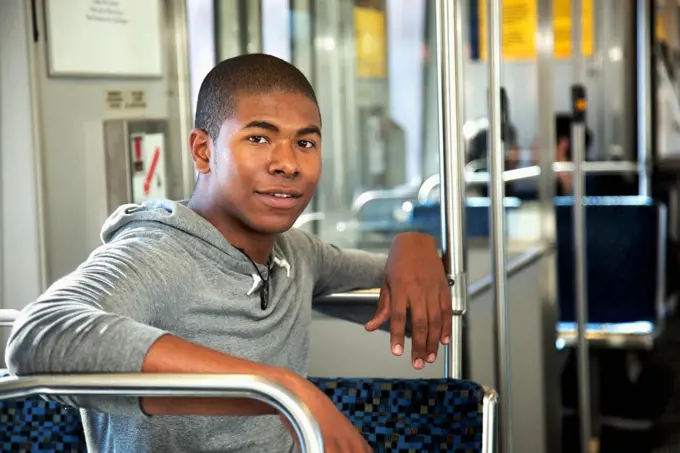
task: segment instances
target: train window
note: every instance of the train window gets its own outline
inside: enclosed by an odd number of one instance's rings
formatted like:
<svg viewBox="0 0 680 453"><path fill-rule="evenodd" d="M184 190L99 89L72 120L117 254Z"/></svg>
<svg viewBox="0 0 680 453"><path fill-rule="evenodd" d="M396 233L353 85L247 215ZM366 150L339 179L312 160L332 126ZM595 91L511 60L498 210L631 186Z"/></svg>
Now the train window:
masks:
<svg viewBox="0 0 680 453"><path fill-rule="evenodd" d="M424 230L438 235L439 130L434 2L423 0L261 0L257 2L215 0L217 54L219 59L246 52L265 52L284 58L299 67L313 83L322 111L324 133L323 154L324 171L315 199L296 225L338 245L378 251L387 249L393 237L403 231ZM510 240L537 241L540 229L537 201L536 159L543 152L559 157L557 147L540 151L535 145L539 127L539 108L536 36L538 21L537 2L523 2L519 12L516 4L503 4L502 84L508 97L509 122L507 126L505 164L515 180L506 186ZM633 12L628 8L610 11L596 2L584 0L583 16L589 104L588 125L592 133L589 159L603 160L632 153L632 114L626 113L633 99L624 67L630 63L631 40L622 31ZM463 77L464 115L463 131L467 166L469 205L481 206L487 203L488 111L488 59L486 53L486 20L483 1L465 2L463 27L464 47ZM572 80L570 1L556 1L553 10L555 31L553 63L556 129L560 112L569 111ZM473 230L488 235L487 216ZM607 17L609 26L595 34L596 25Z"/></svg>

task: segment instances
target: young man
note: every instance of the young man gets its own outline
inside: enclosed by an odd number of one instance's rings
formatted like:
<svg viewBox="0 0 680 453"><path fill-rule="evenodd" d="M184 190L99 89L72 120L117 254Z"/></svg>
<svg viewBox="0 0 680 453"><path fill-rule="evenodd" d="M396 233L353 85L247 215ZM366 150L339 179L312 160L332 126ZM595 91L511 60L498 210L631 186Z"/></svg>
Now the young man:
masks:
<svg viewBox="0 0 680 453"><path fill-rule="evenodd" d="M585 174L586 196L626 196L637 195L638 191L637 180L630 174L612 173L608 174ZM556 139L556 162L572 162L572 157L571 131L573 122L570 114L559 113L555 116ZM573 194L573 174L569 172L561 172L556 174L557 183L556 190L556 196L568 196ZM589 153L593 138L590 129L586 129L585 146L586 155Z"/></svg>
<svg viewBox="0 0 680 453"><path fill-rule="evenodd" d="M556 147L555 154L555 162L572 162L572 157L571 135L572 123L572 117L568 114L556 114L555 119ZM573 194L573 176L571 172L559 172L555 174L557 182L556 187L556 196L564 196ZM585 142L585 151L586 155L590 149L592 141L592 135L589 129L586 129Z"/></svg>
<svg viewBox="0 0 680 453"><path fill-rule="evenodd" d="M120 207L103 226L103 243L84 263L24 309L14 327L8 347L8 365L13 374L128 372L163 373L228 373L261 375L279 382L298 395L307 404L319 424L329 452L363 452L371 449L326 396L305 380L312 298L328 293L381 286L382 292L375 318L365 326L371 332L390 319L391 349L395 355L403 354L406 311L410 311L413 325L413 366L418 369L435 361L439 343L449 342L451 314L449 285L433 238L415 233L396 237L388 257L338 249L291 227L314 193L321 170L321 118L314 92L308 81L296 68L277 58L260 54L240 56L220 63L206 76L199 94L195 127L188 138L199 179L188 203L158 201ZM250 400L187 398L85 398L67 399L67 403L81 407L88 442L92 451L179 452L288 452L294 445L279 415L266 405Z"/></svg>

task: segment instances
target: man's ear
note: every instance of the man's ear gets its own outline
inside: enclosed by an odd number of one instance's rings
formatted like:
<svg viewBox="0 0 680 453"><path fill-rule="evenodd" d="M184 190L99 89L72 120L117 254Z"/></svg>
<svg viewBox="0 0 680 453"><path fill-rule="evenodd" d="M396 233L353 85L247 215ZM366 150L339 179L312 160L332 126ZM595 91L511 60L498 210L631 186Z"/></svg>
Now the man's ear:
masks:
<svg viewBox="0 0 680 453"><path fill-rule="evenodd" d="M195 168L199 174L206 174L210 172L210 162L212 145L212 141L209 135L204 131L200 129L193 129L189 136L189 143Z"/></svg>

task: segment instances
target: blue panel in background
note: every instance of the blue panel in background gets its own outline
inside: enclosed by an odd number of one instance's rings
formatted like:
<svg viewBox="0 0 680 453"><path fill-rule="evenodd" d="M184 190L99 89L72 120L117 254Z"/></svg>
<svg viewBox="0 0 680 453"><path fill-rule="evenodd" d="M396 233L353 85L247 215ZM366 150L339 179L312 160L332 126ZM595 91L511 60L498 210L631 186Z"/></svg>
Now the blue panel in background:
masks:
<svg viewBox="0 0 680 453"><path fill-rule="evenodd" d="M468 7L469 14L468 19L470 33L469 37L470 53L470 58L474 61L481 59L480 36L479 0L469 0Z"/></svg>

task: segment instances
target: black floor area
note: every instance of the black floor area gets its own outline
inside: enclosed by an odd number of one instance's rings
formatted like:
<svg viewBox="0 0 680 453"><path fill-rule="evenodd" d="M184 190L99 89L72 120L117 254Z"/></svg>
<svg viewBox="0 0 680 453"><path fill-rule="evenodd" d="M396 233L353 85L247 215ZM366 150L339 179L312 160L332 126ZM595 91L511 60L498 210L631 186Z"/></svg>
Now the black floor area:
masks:
<svg viewBox="0 0 680 453"><path fill-rule="evenodd" d="M649 453L680 452L680 319L676 316L669 319L662 334L652 351L636 352L591 349L591 368L595 381L592 389L595 409L598 415L593 416L594 434L599 437L599 453ZM575 350L571 352L562 376L563 422L563 453L579 452L579 430L577 410L576 361Z"/></svg>

